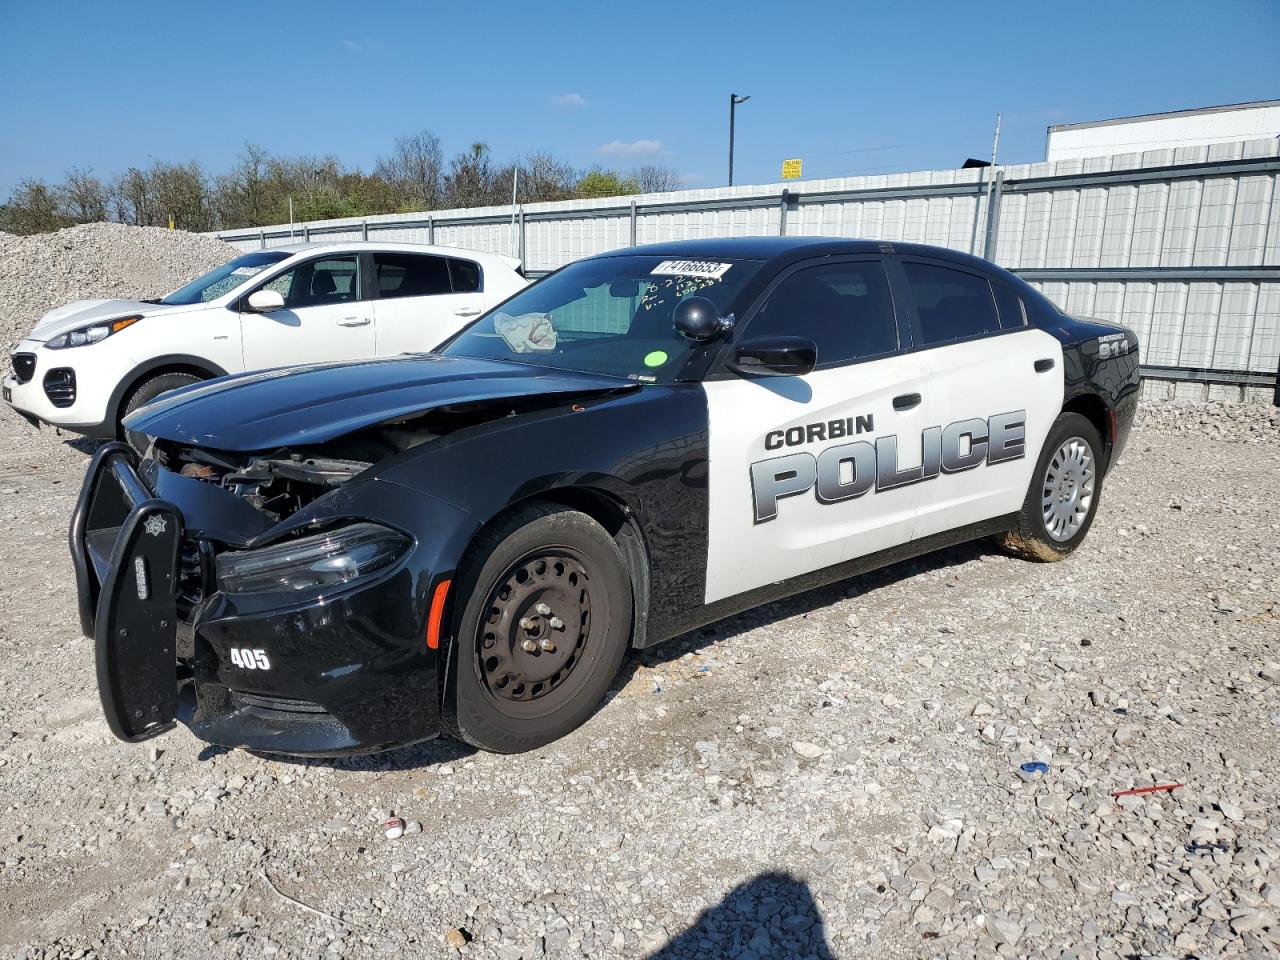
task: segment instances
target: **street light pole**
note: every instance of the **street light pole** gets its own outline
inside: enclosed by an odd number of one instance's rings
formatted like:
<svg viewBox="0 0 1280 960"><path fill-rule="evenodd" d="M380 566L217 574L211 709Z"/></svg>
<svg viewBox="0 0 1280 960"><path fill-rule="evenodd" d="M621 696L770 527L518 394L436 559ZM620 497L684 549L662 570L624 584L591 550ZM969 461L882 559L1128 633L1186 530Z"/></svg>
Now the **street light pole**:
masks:
<svg viewBox="0 0 1280 960"><path fill-rule="evenodd" d="M735 116L736 106L745 102L750 99L750 96L740 96L731 92L730 101L729 153L728 185L733 186L733 166L734 150L735 128Z"/></svg>

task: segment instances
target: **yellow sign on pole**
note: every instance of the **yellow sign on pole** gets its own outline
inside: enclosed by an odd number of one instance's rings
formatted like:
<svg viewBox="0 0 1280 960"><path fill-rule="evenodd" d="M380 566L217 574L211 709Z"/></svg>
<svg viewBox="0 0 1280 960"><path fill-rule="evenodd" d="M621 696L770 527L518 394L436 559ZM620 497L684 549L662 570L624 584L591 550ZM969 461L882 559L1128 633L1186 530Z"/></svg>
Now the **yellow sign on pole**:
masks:
<svg viewBox="0 0 1280 960"><path fill-rule="evenodd" d="M791 159L785 159L782 164L782 170L781 175L783 180L799 179L802 175L802 166L803 162L802 158L793 158Z"/></svg>

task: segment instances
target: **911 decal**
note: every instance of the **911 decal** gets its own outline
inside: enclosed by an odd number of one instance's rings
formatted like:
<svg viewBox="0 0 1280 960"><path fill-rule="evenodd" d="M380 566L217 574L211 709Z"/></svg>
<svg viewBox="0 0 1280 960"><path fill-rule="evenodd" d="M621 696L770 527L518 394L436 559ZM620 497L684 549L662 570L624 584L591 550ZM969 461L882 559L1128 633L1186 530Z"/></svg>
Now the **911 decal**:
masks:
<svg viewBox="0 0 1280 960"><path fill-rule="evenodd" d="M938 477L940 473L951 474L973 469L984 463L990 465L1025 457L1025 409L984 418L972 418L923 429L921 441L922 454L919 466L899 468L898 439L895 435L880 436L874 442L858 441L829 447L817 454L798 452L755 462L750 468L755 525L777 519L779 500L813 490L819 503L833 504L860 497L874 489L879 493Z"/></svg>
<svg viewBox="0 0 1280 960"><path fill-rule="evenodd" d="M1128 336L1123 333L1117 333L1101 336L1097 338L1099 358L1104 359L1120 356L1128 351L1130 347Z"/></svg>
<svg viewBox="0 0 1280 960"><path fill-rule="evenodd" d="M230 648L230 658L234 666L248 670L269 670L271 667L269 659L265 650L260 648L256 649L242 648Z"/></svg>

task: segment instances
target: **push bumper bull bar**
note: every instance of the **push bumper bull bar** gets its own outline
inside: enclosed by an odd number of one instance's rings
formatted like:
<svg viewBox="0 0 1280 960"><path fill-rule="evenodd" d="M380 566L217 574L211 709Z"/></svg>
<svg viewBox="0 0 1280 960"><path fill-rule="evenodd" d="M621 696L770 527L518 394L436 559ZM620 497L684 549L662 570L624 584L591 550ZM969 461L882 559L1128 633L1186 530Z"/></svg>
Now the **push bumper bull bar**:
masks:
<svg viewBox="0 0 1280 960"><path fill-rule="evenodd" d="M70 526L69 543L77 584L79 612L83 633L94 640L98 686L105 717L113 734L128 742L140 742L174 728L178 705L178 663L175 649L178 625L179 555L184 521L178 506L152 495L138 475L136 453L124 443L114 442L102 446L91 459Z"/></svg>

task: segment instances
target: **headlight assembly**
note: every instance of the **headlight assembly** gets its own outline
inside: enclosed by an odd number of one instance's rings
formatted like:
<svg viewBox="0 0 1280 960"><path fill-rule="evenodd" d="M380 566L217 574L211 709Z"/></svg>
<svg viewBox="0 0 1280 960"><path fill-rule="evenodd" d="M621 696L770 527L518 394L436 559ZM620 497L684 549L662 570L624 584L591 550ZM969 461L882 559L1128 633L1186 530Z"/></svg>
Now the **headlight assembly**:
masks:
<svg viewBox="0 0 1280 960"><path fill-rule="evenodd" d="M87 345L98 342L113 334L125 329L143 318L140 314L97 323L61 334L46 341L44 345L51 349L60 349Z"/></svg>
<svg viewBox="0 0 1280 960"><path fill-rule="evenodd" d="M322 533L256 549L226 552L216 558L215 567L219 590L229 594L254 594L310 590L341 585L383 569L399 560L411 547L411 539L397 531L373 523L361 522Z"/></svg>

